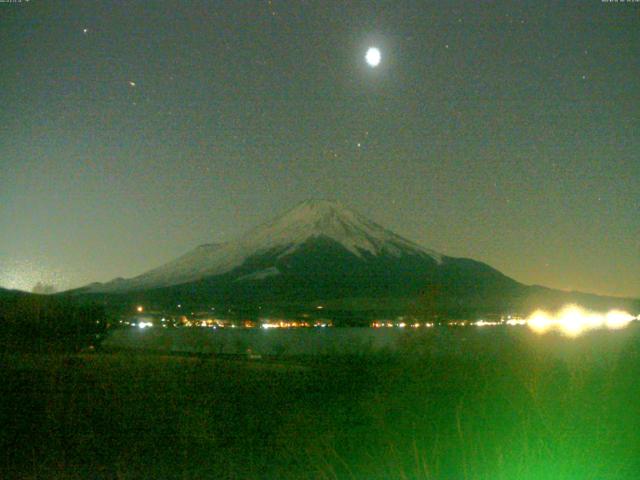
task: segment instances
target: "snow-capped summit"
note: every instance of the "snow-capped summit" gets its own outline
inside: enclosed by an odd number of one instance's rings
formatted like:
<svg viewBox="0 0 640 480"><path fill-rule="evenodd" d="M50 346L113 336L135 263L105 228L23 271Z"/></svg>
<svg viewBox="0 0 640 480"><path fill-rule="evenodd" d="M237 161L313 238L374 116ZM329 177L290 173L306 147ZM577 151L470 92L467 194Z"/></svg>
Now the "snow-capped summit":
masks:
<svg viewBox="0 0 640 480"><path fill-rule="evenodd" d="M361 324L384 315L419 315L428 318L469 318L502 312L525 311L542 308L555 309L566 303L580 303L597 309L606 304L613 308L638 309L638 302L525 286L488 265L472 259L445 256L424 248L391 232L338 202L322 200L308 200L269 222L254 228L236 241L205 244L166 264L130 279L118 279L102 284L94 284L75 290L75 294L102 294L105 302L128 304L141 301L168 308L183 303L199 306L220 305L230 307L250 316L272 311L279 314L308 315L313 306L324 305L323 314L331 311L346 322Z"/></svg>
<svg viewBox="0 0 640 480"><path fill-rule="evenodd" d="M292 254L314 239L329 240L361 260L384 255L398 257L409 255L428 258L438 263L442 261L442 255L422 247L391 232L338 202L325 200L307 200L274 220L253 229L237 241L218 244L213 243L200 246L171 262L131 279L90 286L91 291L109 292L135 290L176 285L230 272L242 266L250 259L276 252L274 261ZM242 278L258 279L279 274L275 265L268 265L262 270L243 272Z"/></svg>
<svg viewBox="0 0 640 480"><path fill-rule="evenodd" d="M268 249L290 244L289 253L310 238L325 237L335 241L359 258L366 252L374 256L383 253L397 256L403 253L426 254L439 261L442 255L426 249L391 232L338 202L325 200L307 200L273 221L256 228L243 238L242 243L257 250Z"/></svg>

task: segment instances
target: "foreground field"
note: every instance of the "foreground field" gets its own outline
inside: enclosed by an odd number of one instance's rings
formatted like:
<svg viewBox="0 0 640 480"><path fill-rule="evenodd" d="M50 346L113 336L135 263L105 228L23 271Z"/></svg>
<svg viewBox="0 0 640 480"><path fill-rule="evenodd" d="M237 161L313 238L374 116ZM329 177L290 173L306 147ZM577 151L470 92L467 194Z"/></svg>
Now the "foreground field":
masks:
<svg viewBox="0 0 640 480"><path fill-rule="evenodd" d="M399 352L329 357L280 357L254 362L223 360L210 357L166 356L123 351L80 355L3 353L0 374L0 449L2 478L307 479L557 479L633 479L640 470L640 333L637 325L624 331L596 332L574 340L506 330L406 336Z"/></svg>

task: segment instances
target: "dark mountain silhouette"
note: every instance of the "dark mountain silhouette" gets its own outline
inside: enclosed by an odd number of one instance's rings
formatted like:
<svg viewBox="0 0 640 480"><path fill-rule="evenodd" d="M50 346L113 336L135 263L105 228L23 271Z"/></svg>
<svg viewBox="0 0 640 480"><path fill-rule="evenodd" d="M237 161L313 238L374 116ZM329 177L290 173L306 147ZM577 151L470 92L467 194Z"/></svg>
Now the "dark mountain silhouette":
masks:
<svg viewBox="0 0 640 480"><path fill-rule="evenodd" d="M586 307L601 309L616 307L638 309L637 300L564 292L536 286L526 286L483 263L471 259L450 257L420 246L395 234L336 202L324 201L306 201L280 217L251 231L236 242L202 245L173 261L131 279L119 279L103 284L92 284L72 293L102 298L115 303L146 302L166 307L179 304L200 306L221 305L248 313L271 309L280 312L300 312L320 307L326 312L348 312L361 317L406 313L422 316L456 317L485 314L527 313L536 308L558 308L566 303L577 302Z"/></svg>

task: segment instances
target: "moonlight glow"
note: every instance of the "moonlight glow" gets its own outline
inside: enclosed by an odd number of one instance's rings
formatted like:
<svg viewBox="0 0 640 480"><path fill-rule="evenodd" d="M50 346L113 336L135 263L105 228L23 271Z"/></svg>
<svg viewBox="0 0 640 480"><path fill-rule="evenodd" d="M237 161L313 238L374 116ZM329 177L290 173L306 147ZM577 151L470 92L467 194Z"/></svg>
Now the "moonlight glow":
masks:
<svg viewBox="0 0 640 480"><path fill-rule="evenodd" d="M379 49L375 47L372 47L367 50L365 57L367 64L374 68L378 66L380 64L381 58L381 53Z"/></svg>

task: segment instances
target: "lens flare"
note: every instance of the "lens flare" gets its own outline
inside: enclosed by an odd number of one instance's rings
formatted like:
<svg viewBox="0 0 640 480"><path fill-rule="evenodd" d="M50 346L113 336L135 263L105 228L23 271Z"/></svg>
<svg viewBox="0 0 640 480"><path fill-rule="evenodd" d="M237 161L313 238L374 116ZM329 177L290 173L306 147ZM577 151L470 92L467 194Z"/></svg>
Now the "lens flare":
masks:
<svg viewBox="0 0 640 480"><path fill-rule="evenodd" d="M531 315L527 321L528 326L537 333L542 334L548 331L553 325L553 321L550 317L546 312L541 310L537 310Z"/></svg>
<svg viewBox="0 0 640 480"><path fill-rule="evenodd" d="M575 305L571 305L562 309L558 315L559 328L566 336L573 337L580 335L586 328L584 311Z"/></svg>
<svg viewBox="0 0 640 480"><path fill-rule="evenodd" d="M527 318L526 323L530 329L539 334L543 334L553 330L559 331L566 336L571 337L576 337L587 331L601 328L612 329L621 329L626 327L636 318L627 312L619 310L612 310L605 314L595 312L587 310L577 305L567 305L554 314L541 310L537 310Z"/></svg>
<svg viewBox="0 0 640 480"><path fill-rule="evenodd" d="M613 310L608 312L605 319L605 324L608 329L618 329L625 328L630 322L634 320L634 317L628 313L624 311L618 310Z"/></svg>

